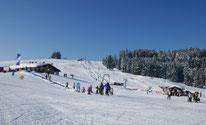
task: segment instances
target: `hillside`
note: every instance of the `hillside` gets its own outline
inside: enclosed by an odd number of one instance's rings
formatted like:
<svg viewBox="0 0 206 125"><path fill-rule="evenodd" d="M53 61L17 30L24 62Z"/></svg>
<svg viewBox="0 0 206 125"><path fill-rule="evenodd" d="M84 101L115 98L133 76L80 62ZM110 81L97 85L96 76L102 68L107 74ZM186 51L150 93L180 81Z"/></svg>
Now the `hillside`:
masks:
<svg viewBox="0 0 206 125"><path fill-rule="evenodd" d="M170 100L166 100L166 95L151 93L147 95L145 92L135 91L131 91L119 86L113 86L114 90L114 96L99 95L95 94L89 95L75 92L73 89L67 89L64 87L66 82L69 82L70 88L74 82L80 82L81 86L87 87L92 84L93 88L95 92L95 86L99 84L102 80L102 76L105 74L110 74L110 80L106 76L105 79L111 83L116 82L124 82L124 79L128 79L127 86L129 88L148 89L151 85L153 91L157 91L162 90L158 87L161 85L171 85L178 84L167 80L156 78L139 76L123 73L118 70L111 71L107 69L99 62L91 61L93 62L70 60L55 60L52 59L48 60L35 60L38 62L44 62L51 63L62 71L59 76L52 75L52 82L37 76L44 76L44 74L30 73L23 71L17 73L13 76L9 73L0 73L0 124L3 125L15 124L19 125L24 124L61 124L65 125L69 124L82 125L93 124L118 125L145 124L143 125L158 124L163 124L167 123L168 125L179 124L185 125L188 124L198 124L202 125L205 124L206 102L206 97L201 97L201 103L187 102L187 97L174 97ZM206 90L186 86L181 84L183 86L187 89L193 91L201 91L205 94ZM9 62L1 62L0 66L11 65L15 64L14 60ZM68 78L63 77L64 72L68 74ZM25 76L23 80L19 78L21 75ZM21 63L27 63L31 60L26 60ZM69 75L74 74L73 80Z"/></svg>

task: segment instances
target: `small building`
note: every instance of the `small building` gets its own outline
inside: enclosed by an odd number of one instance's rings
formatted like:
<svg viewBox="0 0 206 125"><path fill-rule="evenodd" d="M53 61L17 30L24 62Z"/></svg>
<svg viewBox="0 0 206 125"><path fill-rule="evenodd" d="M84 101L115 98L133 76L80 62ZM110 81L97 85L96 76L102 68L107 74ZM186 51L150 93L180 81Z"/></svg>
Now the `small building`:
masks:
<svg viewBox="0 0 206 125"><path fill-rule="evenodd" d="M45 73L58 75L60 74L58 73L62 71L60 70L52 65L53 64L46 63L42 63L44 64L40 64L36 66L36 72L43 73Z"/></svg>
<svg viewBox="0 0 206 125"><path fill-rule="evenodd" d="M169 87L169 89L172 93L173 96L177 96L181 95L182 96L184 92L183 90L186 88L176 85L173 85Z"/></svg>
<svg viewBox="0 0 206 125"><path fill-rule="evenodd" d="M30 72L33 71L40 73L44 73L53 74L59 75L59 71L60 72L62 71L60 70L51 64L47 63L38 64L36 63L32 63L28 64L23 64L11 66L9 67L10 69L10 71L16 71L14 72L19 71L25 70Z"/></svg>

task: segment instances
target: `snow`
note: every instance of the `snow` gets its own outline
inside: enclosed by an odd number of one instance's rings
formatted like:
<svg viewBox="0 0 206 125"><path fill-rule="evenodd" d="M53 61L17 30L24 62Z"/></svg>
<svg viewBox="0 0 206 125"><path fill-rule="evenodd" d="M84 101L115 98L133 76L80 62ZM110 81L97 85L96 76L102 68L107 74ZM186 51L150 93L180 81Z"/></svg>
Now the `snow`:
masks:
<svg viewBox="0 0 206 125"><path fill-rule="evenodd" d="M30 63L32 64L26 64L14 65L10 66L10 69L13 70L21 68L29 67L27 68L37 67L38 64L34 63Z"/></svg>
<svg viewBox="0 0 206 125"><path fill-rule="evenodd" d="M139 125L143 124L145 125L158 124L166 125L164 124L172 125L176 124L183 125L205 125L206 121L205 117L206 113L206 98L202 97L200 103L191 103L187 102L187 97L172 97L171 100L167 100L165 95L153 93L146 94L144 92L127 90L120 86L112 86L114 89L114 96L99 95L95 94L89 95L85 93L78 93L74 90L65 88L65 83L69 82L70 89L74 82L78 82L87 88L89 85L93 85L93 91L95 91L95 86L101 82L103 74L109 74L111 79L105 77L106 80L111 82L124 82L124 79L128 79L127 86L129 88L148 89L151 85L153 91L160 91L159 86L168 86L177 85L180 83L174 83L170 81L162 79L139 76L123 73L117 70L111 71L105 68L100 62L92 61L93 62L70 60L36 60L40 62L52 63L61 70L60 76L52 75L52 82L41 78L44 78L45 74L31 73L23 71L15 73L13 77L11 73L0 73L0 125L20 125L24 124L39 125L49 125L53 124L72 125L86 125L90 124L99 125ZM196 91L202 91L204 95L206 90L180 85L185 87L185 89ZM0 65L5 66L11 65L16 62L1 62ZM64 72L68 74L67 78L63 77ZM25 76L23 80L19 78L21 75ZM74 74L74 79L71 78L70 74ZM23 63L29 62L26 60L21 62Z"/></svg>

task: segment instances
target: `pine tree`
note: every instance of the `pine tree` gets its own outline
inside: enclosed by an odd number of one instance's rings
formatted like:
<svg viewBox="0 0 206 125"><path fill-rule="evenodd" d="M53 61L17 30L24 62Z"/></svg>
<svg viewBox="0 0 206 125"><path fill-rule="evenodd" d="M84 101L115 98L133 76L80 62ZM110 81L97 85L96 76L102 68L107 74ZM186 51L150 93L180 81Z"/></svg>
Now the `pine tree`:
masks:
<svg viewBox="0 0 206 125"><path fill-rule="evenodd" d="M50 58L53 59L61 59L61 53L58 51L55 52L54 51Z"/></svg>
<svg viewBox="0 0 206 125"><path fill-rule="evenodd" d="M206 50L202 50L197 48L192 48L188 49L183 49L165 52L166 51L161 51L157 52L154 50L141 49L132 51L128 50L124 50L120 51L118 59L116 56L109 56L106 58L102 60L102 62L107 68L111 69L115 67L120 70L124 72L140 75L156 77L160 78L169 79L175 82L182 82L188 85L192 86L201 87L205 86L206 78Z"/></svg>

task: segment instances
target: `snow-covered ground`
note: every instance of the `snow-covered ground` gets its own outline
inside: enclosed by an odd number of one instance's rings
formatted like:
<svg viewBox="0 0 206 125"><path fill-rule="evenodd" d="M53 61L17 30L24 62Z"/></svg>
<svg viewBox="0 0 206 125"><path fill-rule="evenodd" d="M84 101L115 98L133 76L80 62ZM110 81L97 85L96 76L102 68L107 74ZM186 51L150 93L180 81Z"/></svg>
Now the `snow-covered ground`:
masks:
<svg viewBox="0 0 206 125"><path fill-rule="evenodd" d="M151 86L153 90L162 90L158 87L162 85L164 86L176 84L167 80L155 78L131 75L132 74L123 73L117 70L111 71L107 69L99 62L93 62L83 61L79 62L74 60L36 60L39 62L53 63L58 68L62 71L59 76L52 75L52 81L58 82L58 85L27 72L22 71L15 74L13 77L11 73L0 73L0 125L30 125L34 124L45 125L57 124L70 125L85 125L89 124L102 125L142 125L140 124L149 125L153 124L172 125L176 124L189 125L206 125L206 98L202 97L200 103L188 103L186 97L174 97L170 100L166 100L166 95L150 93L148 95L143 92L127 90L122 87L114 86L114 96L99 95L95 94L89 95L85 93L78 93L71 89L64 88L66 82L68 82L70 87L72 86L74 82L78 82L87 88L89 85L93 85L93 91L95 91L95 86L101 82L104 74L109 74L111 78L105 77L106 81L115 82L124 82L124 79L128 79L127 86L131 88L146 89ZM182 85L180 85L192 91L201 91L205 94L206 90L189 87ZM12 61L8 62L0 62L0 66L6 66L13 65L16 63ZM64 72L68 74L68 78L63 77ZM21 75L25 76L23 80L19 78ZM70 74L74 74L74 79L71 78ZM26 63L30 61L24 61L21 63ZM44 76L44 74L36 74L40 75Z"/></svg>

